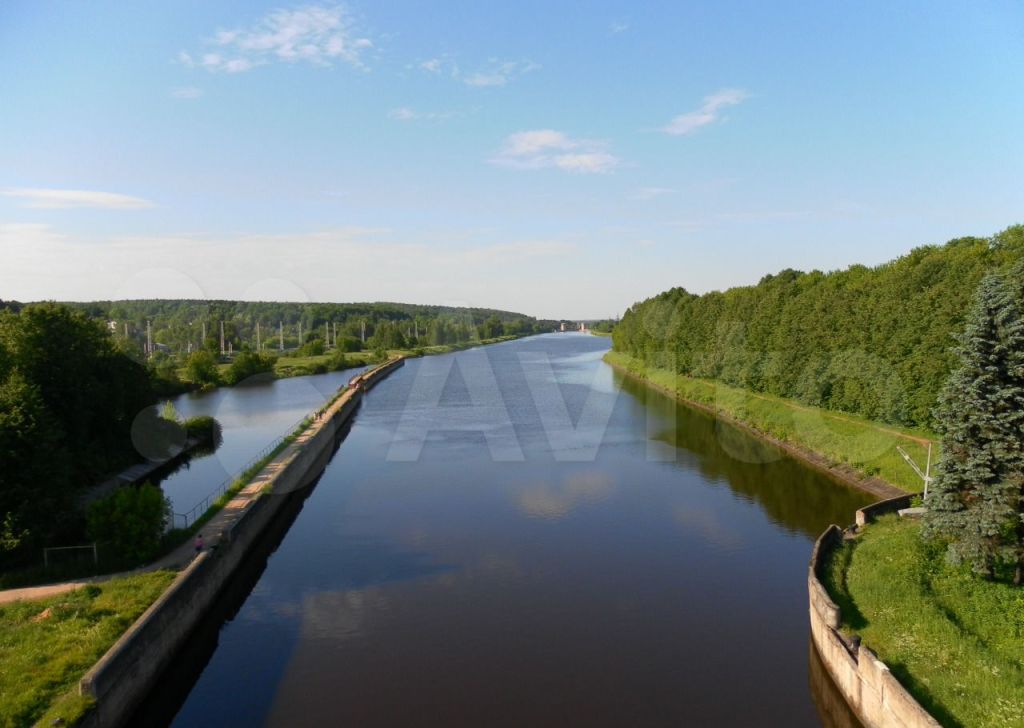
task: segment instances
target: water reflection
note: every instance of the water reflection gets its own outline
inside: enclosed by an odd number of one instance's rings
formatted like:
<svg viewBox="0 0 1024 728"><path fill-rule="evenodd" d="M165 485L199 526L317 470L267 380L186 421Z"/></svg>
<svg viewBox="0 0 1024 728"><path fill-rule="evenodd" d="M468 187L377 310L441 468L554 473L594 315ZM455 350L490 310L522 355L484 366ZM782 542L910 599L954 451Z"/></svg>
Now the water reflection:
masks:
<svg viewBox="0 0 1024 728"><path fill-rule="evenodd" d="M214 452L198 451L190 458L161 479L160 485L172 503L174 512L184 513L209 494L227 478L235 474L261 450L276 438L291 431L302 418L320 406L356 373L362 371L364 366L331 373L278 380L255 379L241 386L185 394L170 400L181 417L213 416L221 426L220 444Z"/></svg>

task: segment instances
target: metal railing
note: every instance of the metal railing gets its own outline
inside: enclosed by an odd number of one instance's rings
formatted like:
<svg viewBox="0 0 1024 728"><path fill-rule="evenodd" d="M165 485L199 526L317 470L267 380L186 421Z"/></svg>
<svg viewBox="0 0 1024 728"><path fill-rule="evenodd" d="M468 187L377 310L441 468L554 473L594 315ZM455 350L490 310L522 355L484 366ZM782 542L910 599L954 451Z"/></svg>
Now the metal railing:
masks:
<svg viewBox="0 0 1024 728"><path fill-rule="evenodd" d="M289 438L299 435L314 421L313 415L305 415L302 419L296 422L281 435L263 448L232 474L223 481L208 495L185 513L173 513L172 524L174 528L187 528L206 513L215 501L231 488L245 473L260 461L265 458Z"/></svg>
<svg viewBox="0 0 1024 728"><path fill-rule="evenodd" d="M350 388L347 383L340 386L334 395L313 413L308 414L298 421L282 435L266 446L236 471L222 482L208 495L191 509L184 513L172 512L172 527L186 529L204 515L216 500L231 488L233 484L241 478L244 473L282 444L286 439L300 435L311 424L316 421L316 416L330 407ZM365 375L389 363L390 360L379 365L368 368L354 378L362 379Z"/></svg>

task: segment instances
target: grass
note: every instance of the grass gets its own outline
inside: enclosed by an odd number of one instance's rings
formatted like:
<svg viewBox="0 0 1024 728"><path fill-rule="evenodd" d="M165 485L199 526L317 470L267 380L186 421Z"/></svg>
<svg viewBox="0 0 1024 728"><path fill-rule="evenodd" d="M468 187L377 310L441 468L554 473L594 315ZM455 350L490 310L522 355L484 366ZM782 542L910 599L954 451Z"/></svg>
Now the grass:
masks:
<svg viewBox="0 0 1024 728"><path fill-rule="evenodd" d="M923 483L895 450L900 445L923 467L927 454L927 441L938 442L933 433L874 422L858 416L806 406L794 401L732 387L713 381L685 377L667 370L647 367L634 357L617 352L610 352L604 357L609 363L637 375L685 400L712 407L775 438L807 449L825 457L832 465L842 464L850 466L865 476L875 476L908 492L920 492ZM933 462L938 456L937 443L933 452Z"/></svg>
<svg viewBox="0 0 1024 728"><path fill-rule="evenodd" d="M77 682L123 633L163 592L175 577L174 572L160 571L116 579L39 601L17 602L0 607L0 726L27 726L39 721L47 726L60 717L70 725L90 707L89 700L77 694Z"/></svg>
<svg viewBox="0 0 1024 728"><path fill-rule="evenodd" d="M1024 725L1024 589L1006 583L990 582L972 576L968 570L947 564L942 547L921 542L919 522L888 516L867 527L860 538L832 554L823 580L842 611L845 627L860 634L865 644L873 649L911 693L944 725L989 728Z"/></svg>

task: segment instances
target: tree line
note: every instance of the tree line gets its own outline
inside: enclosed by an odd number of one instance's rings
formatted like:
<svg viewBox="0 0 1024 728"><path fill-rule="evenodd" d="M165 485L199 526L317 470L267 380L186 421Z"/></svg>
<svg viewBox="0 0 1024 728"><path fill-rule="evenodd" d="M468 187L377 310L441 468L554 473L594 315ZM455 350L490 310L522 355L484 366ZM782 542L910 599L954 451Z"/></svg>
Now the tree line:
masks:
<svg viewBox="0 0 1024 728"><path fill-rule="evenodd" d="M962 331L976 287L987 274L1005 269L1024 257L1024 226L1017 225L988 238L966 237L940 245L924 245L897 259L875 267L856 265L834 272L785 270L762 278L758 284L696 295L678 287L631 306L613 331L614 349L683 375L717 380L731 385L896 424L933 426L936 400L956 361L954 337Z"/></svg>
<svg viewBox="0 0 1024 728"><path fill-rule="evenodd" d="M160 350L175 354L186 354L201 348L220 354L222 325L224 332L224 347L233 351L258 350L276 351L282 348L292 351L311 345L329 348L335 345L343 350L416 348L422 346L464 343L479 338L491 338L504 335L523 335L553 330L555 322L543 321L518 313L488 309L388 303L296 303L201 300L135 300L131 301L105 301L67 304L85 312L89 317L107 322L114 337L141 355L149 338Z"/></svg>

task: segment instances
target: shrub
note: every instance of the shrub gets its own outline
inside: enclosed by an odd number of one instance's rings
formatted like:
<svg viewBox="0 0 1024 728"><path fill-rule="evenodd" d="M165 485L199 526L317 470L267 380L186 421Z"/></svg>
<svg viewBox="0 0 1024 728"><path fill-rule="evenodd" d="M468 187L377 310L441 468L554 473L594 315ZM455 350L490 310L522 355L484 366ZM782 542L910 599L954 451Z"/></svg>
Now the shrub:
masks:
<svg viewBox="0 0 1024 728"><path fill-rule="evenodd" d="M220 383L220 378L215 357L209 351L200 350L192 353L188 358L185 369L187 378L194 383L202 385L216 385Z"/></svg>
<svg viewBox="0 0 1024 728"><path fill-rule="evenodd" d="M274 357L270 355L251 352L241 352L231 364L226 377L229 384L234 385L258 375L265 374L272 375L275 361Z"/></svg>
<svg viewBox="0 0 1024 728"><path fill-rule="evenodd" d="M170 503L159 488L147 483L137 487L122 487L110 495L91 504L88 509L87 520L89 537L97 541L109 545L120 557L135 561L143 561L156 555L163 535L170 518L171 510Z"/></svg>
<svg viewBox="0 0 1024 728"><path fill-rule="evenodd" d="M188 438L195 438L205 445L218 446L222 436L222 429L219 423L215 418L208 416L198 416L187 419L183 422Z"/></svg>

